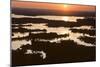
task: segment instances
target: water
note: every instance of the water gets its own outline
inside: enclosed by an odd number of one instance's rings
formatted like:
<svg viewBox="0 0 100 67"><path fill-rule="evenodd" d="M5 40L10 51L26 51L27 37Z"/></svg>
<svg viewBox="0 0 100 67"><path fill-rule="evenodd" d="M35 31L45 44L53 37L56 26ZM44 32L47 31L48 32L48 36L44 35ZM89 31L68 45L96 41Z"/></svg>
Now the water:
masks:
<svg viewBox="0 0 100 67"><path fill-rule="evenodd" d="M46 22L42 23L32 23L28 22L30 23L21 24L24 25L21 27L28 30L34 30L36 29L43 30L45 29L47 34L50 33L56 33L59 37L59 35L63 35L68 34L69 36L66 35L65 37L56 38L50 39L49 38L47 39L37 38L33 40L35 41L44 42L57 43L61 43L61 41L66 40L71 40L78 44L79 45L81 45L89 47L94 47L95 45L91 43L86 43L86 42L79 39L79 37L86 37L95 38L96 36L94 35L92 36L86 33L81 33L79 32L75 33L77 32L72 32L71 28L72 29L76 29L79 30L77 29L84 30L95 30L95 29L94 27L90 25L90 26L85 25L77 27L50 27L45 24L47 24ZM13 50L21 49L21 46L26 45L32 45L32 39L26 39L22 37L26 37L29 36L30 32L23 32L25 33L19 32L12 32L13 34L12 39L16 39L17 40L13 40L12 43L12 50ZM41 18L51 20L58 20L65 21L65 25L67 22L67 21L71 21L67 23L73 22L77 23L77 19L84 19L84 17L67 16L30 16L18 15L12 14L12 17L17 18L21 18L25 17L32 18ZM35 54L39 53L41 54L40 57L42 57L44 60L46 57L46 53L43 52L45 51L40 50L42 51L38 51L26 50L28 51L24 54ZM30 33L34 34L40 34L45 32L42 31L35 31ZM18 27L20 24L14 24L12 24L17 26L12 28L16 29L19 29L19 27ZM23 39L20 39L21 38Z"/></svg>
<svg viewBox="0 0 100 67"><path fill-rule="evenodd" d="M45 40L45 39L37 39L38 41L50 41L50 42L56 42L56 43L59 43L61 40L72 40L78 43L78 44L84 45L84 46L93 46L93 44L90 44L90 43L86 43L78 39L80 36L95 37L95 36L91 36L87 34L83 34L83 33L74 33L70 30L70 27L69 28L68 27L57 27L57 28L52 28L47 26L45 26L44 22L43 24L31 24L31 26L23 26L23 28L26 28L26 29L41 29L42 30L42 29L46 29L47 30L47 33L54 32L54 33L57 33L58 35L61 35L61 34L69 34L69 37L66 36L66 37L62 37L62 38L56 38L51 40ZM20 33L19 31L18 33L14 33L14 36L12 38L19 38L20 37L28 36L29 34L27 31L26 33ZM88 29L91 30L92 28L91 26L73 27L74 29ZM18 45L18 44L22 44L22 42L24 43L27 43L27 41L25 39L24 42L23 41L19 42L19 41L13 41L16 42L17 44L13 43L13 45ZM32 32L36 34L36 33L39 33L39 32ZM20 48L20 46L19 47L17 46L17 48ZM13 47L12 48L15 48L16 46ZM29 25L30 25L30 22ZM24 25L25 25L25 24ZM40 33L41 33L41 32Z"/></svg>
<svg viewBox="0 0 100 67"><path fill-rule="evenodd" d="M17 18L24 18L22 17L27 18L41 18L51 20L55 20L68 21L72 21L76 22L77 19L84 19L84 17L71 16L48 16L50 15L42 16L31 16L19 15L12 14L12 17Z"/></svg>
<svg viewBox="0 0 100 67"><path fill-rule="evenodd" d="M12 41L12 48L13 50L17 50L18 48L21 49L20 47L24 45L28 45L27 44L31 45L31 41L30 40L28 41L24 39L22 40L18 40Z"/></svg>
<svg viewBox="0 0 100 67"><path fill-rule="evenodd" d="M40 57L43 59L47 58L46 57L46 53L43 51L33 51L29 49L28 49L25 54L40 54Z"/></svg>

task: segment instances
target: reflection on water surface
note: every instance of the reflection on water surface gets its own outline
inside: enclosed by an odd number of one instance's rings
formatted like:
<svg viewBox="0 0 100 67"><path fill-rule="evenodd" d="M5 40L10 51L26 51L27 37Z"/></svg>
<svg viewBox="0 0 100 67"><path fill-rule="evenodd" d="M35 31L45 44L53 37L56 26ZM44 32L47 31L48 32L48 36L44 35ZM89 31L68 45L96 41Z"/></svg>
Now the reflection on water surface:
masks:
<svg viewBox="0 0 100 67"><path fill-rule="evenodd" d="M77 42L77 46L80 45L89 47L93 47L96 46L92 43L89 43L88 41L88 43L80 39L80 37L84 37L95 38L97 37L95 35L91 36L92 35L88 34L88 32L86 33L74 32L73 33L71 29L82 30L95 30L95 28L94 27L90 25L86 25L75 27L49 27L47 24L47 22L41 23L34 23L36 22L30 23L31 22L27 23L21 24L21 29L23 30L24 28L25 32L20 32L22 31L18 32L19 31L15 32L12 32L13 36L11 37L16 40L13 40L12 43L12 50L22 49L21 47L24 45L34 45L34 42L38 43L39 41L39 45L42 41L44 43L46 42L59 44L63 41L71 40L75 42L76 44ZM64 21L65 21L65 23L66 25L66 22L69 23L73 22L77 23L77 19L84 19L84 17L67 16L31 16L17 15L13 14L11 15L15 18L24 18L22 17L31 18L41 18L45 19L59 21L57 20ZM47 38L47 39L41 37L41 36L37 38L34 38L33 40L29 38L26 37L29 37L33 34L37 34L41 35L41 33L47 33L45 34L49 36L47 37L51 37L47 34L51 33L55 33L57 34L56 37L51 39ZM34 51L30 49L26 49L28 50L24 53L28 55L33 54L40 54L40 56L43 60L44 59L46 58L46 54L43 50L37 51L39 50ZM19 27L20 24L11 24L14 25L13 29L18 30L20 29L20 25ZM63 37L57 37L57 36L64 35L67 34L69 34ZM34 30L35 31L30 31L30 30ZM44 29L45 31L45 32L43 31ZM71 21L69 22L66 21ZM64 44L67 45L69 44ZM52 34L51 36L53 36ZM22 39L19 39L20 38Z"/></svg>
<svg viewBox="0 0 100 67"><path fill-rule="evenodd" d="M96 37L95 36L91 36L87 34L79 33L73 33L70 29L70 27L59 27L55 28L46 26L46 23L36 24L32 23L34 24L30 23L28 24L23 24L26 25L32 25L30 26L23 26L23 28L30 29L41 29L39 30L46 29L47 31L47 33L53 32L59 34L57 35L64 34L69 34L69 36L59 38L55 38L50 40L42 39L36 39L36 41L40 41L47 42L47 41L52 42L60 43L61 40L72 40L77 43L81 45L88 46L94 46L94 45L90 43L86 43L83 41L82 41L79 39L78 38L82 36L92 37ZM29 40L28 42L25 40L21 40L23 41L14 41L12 42L13 46L12 48L15 49L20 48L20 46L30 42ZM21 33L17 32L19 33L14 33L14 36L12 38L24 37L29 35L29 32L23 33ZM89 30L94 29L90 26L81 26L79 27L72 27L75 29L87 29ZM31 33L37 34L42 32L39 31L37 32L33 32Z"/></svg>
<svg viewBox="0 0 100 67"><path fill-rule="evenodd" d="M19 15L12 14L12 17L17 18L24 18L22 17L26 18L24 17L29 18L41 18L51 20L57 20L68 21L72 21L76 22L77 19L84 19L84 17L80 17L72 16L48 16L50 15L42 16L31 16Z"/></svg>

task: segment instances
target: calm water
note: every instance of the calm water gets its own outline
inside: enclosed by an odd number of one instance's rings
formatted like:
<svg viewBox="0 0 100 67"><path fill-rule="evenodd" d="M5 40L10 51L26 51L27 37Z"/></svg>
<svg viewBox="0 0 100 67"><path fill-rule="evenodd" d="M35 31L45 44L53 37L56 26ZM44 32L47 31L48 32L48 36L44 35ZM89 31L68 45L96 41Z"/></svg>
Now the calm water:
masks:
<svg viewBox="0 0 100 67"><path fill-rule="evenodd" d="M19 15L12 14L12 17L17 18L24 18L22 17L26 18L24 17L29 18L41 18L51 20L57 20L68 21L72 21L76 22L77 19L84 19L84 17L71 16L47 16L49 15L43 16L31 16Z"/></svg>
<svg viewBox="0 0 100 67"><path fill-rule="evenodd" d="M63 40L72 40L76 43L80 45L91 47L95 46L94 44L88 43L85 42L79 39L79 37L84 37L84 36L88 37L95 38L95 34L94 36L90 36L89 34L79 33L75 33L70 30L70 29L74 29L89 30L94 30L96 29L92 27L94 26L87 26L85 25L77 27L49 27L45 25L48 23L43 22L45 23L36 23L38 24L34 23L29 23L31 22L25 24L21 24L23 25L22 28L24 28L28 30L32 30L36 29L43 30L43 29L47 30L46 33L52 33L50 32L55 33L57 33L59 35L69 34L69 36L59 38L49 39L42 39L36 38L35 41L46 42L48 41L52 43L54 42L59 43ZM12 14L12 17L17 18L21 18L25 17L32 18L41 18L51 20L58 20L67 21L71 21L76 22L77 19L84 19L84 17L67 16L30 16L18 15ZM16 39L18 40L13 40L12 43L12 50L17 50L18 48L21 49L20 47L24 45L28 45L26 44L32 45L31 40L21 39L22 40ZM22 33L20 32L13 32L13 34L12 38L20 38L29 36L29 32ZM28 51L24 54L38 54L38 53L42 55L40 55L44 60L46 57L46 53L43 51L38 51L26 50ZM30 32L34 34L44 33L43 31L33 31L35 32ZM12 24L17 26L12 28L16 29L19 29L19 24L14 24Z"/></svg>
<svg viewBox="0 0 100 67"><path fill-rule="evenodd" d="M30 24L33 26L26 26L22 28L31 29L42 29L40 30L45 29L47 30L47 33L53 32L59 34L57 35L64 34L69 34L69 37L66 36L66 37L59 38L51 40L39 39L36 40L43 41L48 41L53 42L57 42L57 43L62 40L70 40L68 39L73 40L79 44L87 46L93 46L93 44L86 43L78 39L80 36L94 37L96 36L91 36L87 34L79 33L75 33L71 32L70 28L64 27L52 28L45 26L43 25L45 24ZM14 36L11 38L21 37L28 36L29 35L28 31L27 33L23 33L17 32L19 33L14 33ZM13 41L12 44L17 46L19 43L21 46L22 41L23 43L27 43L28 41L23 40L21 41L17 42L19 41ZM73 27L77 29L77 28L80 29L87 29L85 28L90 29L91 29L91 26L84 26L82 27ZM11 47L14 48L15 48L15 46ZM18 46L17 48L19 48ZM34 32L33 31L33 33L34 33ZM35 31L35 33L36 33L36 32ZM38 33L38 32L37 31L37 33ZM24 41L25 42L23 42L23 41ZM22 45L23 45L23 44L22 43Z"/></svg>

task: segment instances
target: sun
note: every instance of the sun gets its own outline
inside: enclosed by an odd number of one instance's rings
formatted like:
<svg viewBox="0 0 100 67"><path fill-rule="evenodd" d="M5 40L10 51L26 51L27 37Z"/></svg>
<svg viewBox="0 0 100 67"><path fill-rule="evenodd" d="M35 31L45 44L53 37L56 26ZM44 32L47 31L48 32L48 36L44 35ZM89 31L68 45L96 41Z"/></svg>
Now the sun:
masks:
<svg viewBox="0 0 100 67"><path fill-rule="evenodd" d="M69 5L64 4L63 7L65 8Z"/></svg>

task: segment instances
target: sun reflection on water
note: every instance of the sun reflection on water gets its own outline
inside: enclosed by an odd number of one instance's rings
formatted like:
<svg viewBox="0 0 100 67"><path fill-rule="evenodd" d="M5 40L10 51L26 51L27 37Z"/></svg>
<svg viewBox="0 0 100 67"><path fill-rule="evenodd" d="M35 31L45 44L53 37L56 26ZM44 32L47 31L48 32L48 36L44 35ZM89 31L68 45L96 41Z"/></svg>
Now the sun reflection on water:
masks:
<svg viewBox="0 0 100 67"><path fill-rule="evenodd" d="M55 38L50 40L44 39L37 39L35 40L42 41L46 41L60 43L61 40L72 40L78 44L80 45L89 46L94 46L94 44L88 43L85 42L80 40L79 37L83 36L84 37L85 36L93 38L97 37L95 36L90 36L89 34L77 33L72 32L70 29L80 29L85 30L83 29L90 30L94 30L96 29L91 26L87 26L73 27L50 27L46 26L47 23L46 22L37 24L32 23L28 22L30 23L23 24L22 28L24 28L28 30L33 30L34 29L45 30L43 29L47 30L46 33L52 33L50 32L55 33L57 33L57 35L69 34L69 36L59 38ZM44 16L32 16L18 15L12 14L12 17L17 18L21 18L25 17L30 18L39 18L51 20L56 20L65 21L66 24L66 22L70 23L67 21L76 22L77 22L77 19L84 19L84 17L80 17L70 16L46 16L48 15ZM28 40L14 40L16 41L12 41L12 49L16 50L17 49L21 47L22 45L29 44L31 45L31 40L27 41ZM17 38L22 37L29 36L29 32L21 33L17 33L13 32L13 34L12 38ZM40 33L44 33L40 31L36 32L30 32L34 34ZM13 28L18 29L18 27L16 27L20 24L14 24L17 26ZM65 8L68 6L64 5Z"/></svg>

